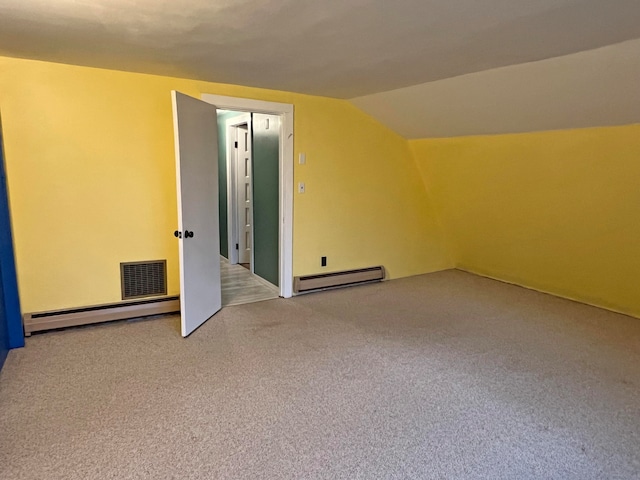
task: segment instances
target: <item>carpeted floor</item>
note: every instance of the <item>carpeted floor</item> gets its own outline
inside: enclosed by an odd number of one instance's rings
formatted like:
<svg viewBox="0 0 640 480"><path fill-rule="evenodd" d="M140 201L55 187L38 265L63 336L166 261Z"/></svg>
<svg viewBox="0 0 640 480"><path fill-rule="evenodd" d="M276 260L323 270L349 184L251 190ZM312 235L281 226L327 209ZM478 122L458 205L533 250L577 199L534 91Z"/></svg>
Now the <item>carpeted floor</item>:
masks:
<svg viewBox="0 0 640 480"><path fill-rule="evenodd" d="M226 308L186 340L180 337L177 318L111 324L33 336L22 350L12 351L0 376L0 479L29 479L519 479L640 479L640 320L522 289L457 271L448 271L384 283Z"/></svg>

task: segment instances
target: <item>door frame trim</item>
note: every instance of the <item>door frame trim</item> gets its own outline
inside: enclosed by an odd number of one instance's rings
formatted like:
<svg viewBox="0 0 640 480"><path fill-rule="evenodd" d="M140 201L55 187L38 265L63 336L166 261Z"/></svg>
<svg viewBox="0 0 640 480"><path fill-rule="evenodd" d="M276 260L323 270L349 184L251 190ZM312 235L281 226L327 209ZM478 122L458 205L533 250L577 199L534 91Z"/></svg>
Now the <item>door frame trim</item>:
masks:
<svg viewBox="0 0 640 480"><path fill-rule="evenodd" d="M279 184L279 210L280 214L279 237L279 279L280 297L289 298L293 295L293 179L294 157L293 151L294 137L294 105L246 98L225 96L203 93L200 98L204 101L214 105L219 109L279 115L281 119L280 141Z"/></svg>

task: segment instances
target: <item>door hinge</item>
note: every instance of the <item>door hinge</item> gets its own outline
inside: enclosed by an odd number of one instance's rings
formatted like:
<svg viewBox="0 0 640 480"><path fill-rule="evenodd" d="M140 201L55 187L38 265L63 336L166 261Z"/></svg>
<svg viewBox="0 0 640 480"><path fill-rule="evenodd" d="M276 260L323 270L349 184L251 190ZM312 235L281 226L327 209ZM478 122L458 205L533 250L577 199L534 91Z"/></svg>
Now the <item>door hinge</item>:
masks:
<svg viewBox="0 0 640 480"><path fill-rule="evenodd" d="M238 148L238 142L237 141L235 142L234 143L235 148Z"/></svg>
<svg viewBox="0 0 640 480"><path fill-rule="evenodd" d="M235 249L238 250L239 250L239 245L237 242L235 245Z"/></svg>

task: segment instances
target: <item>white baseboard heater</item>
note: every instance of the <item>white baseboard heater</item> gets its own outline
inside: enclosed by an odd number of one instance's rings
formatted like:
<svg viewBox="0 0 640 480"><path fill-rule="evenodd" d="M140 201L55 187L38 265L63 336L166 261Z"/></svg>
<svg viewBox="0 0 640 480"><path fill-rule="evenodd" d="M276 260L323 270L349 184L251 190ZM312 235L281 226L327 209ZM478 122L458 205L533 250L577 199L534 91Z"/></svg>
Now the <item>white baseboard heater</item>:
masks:
<svg viewBox="0 0 640 480"><path fill-rule="evenodd" d="M380 281L385 278L385 272L383 266L372 267L359 269L303 276L294 277L294 293L304 293L326 289L348 286Z"/></svg>
<svg viewBox="0 0 640 480"><path fill-rule="evenodd" d="M175 313L180 311L179 296L170 296L161 298L105 304L80 308L33 313L28 313L23 315L24 334L28 336L35 332L76 326L143 317L162 314Z"/></svg>

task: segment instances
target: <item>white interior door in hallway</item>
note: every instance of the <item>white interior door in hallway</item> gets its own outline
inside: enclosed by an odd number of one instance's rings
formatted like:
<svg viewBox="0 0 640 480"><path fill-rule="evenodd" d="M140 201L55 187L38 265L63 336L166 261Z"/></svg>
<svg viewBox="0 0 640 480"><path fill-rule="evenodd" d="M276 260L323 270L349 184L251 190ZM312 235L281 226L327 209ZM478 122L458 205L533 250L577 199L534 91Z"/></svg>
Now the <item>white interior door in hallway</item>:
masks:
<svg viewBox="0 0 640 480"><path fill-rule="evenodd" d="M230 264L250 264L252 272L254 263L253 238L253 232L254 214L253 210L252 157L252 113L246 112L224 120L226 130L227 174L228 231L229 259Z"/></svg>
<svg viewBox="0 0 640 480"><path fill-rule="evenodd" d="M172 90L177 187L178 229L174 233L179 242L181 327L182 336L186 337L221 309L221 289L219 247L219 217L210 213L218 211L218 163L217 115L215 106Z"/></svg>
<svg viewBox="0 0 640 480"><path fill-rule="evenodd" d="M252 176L252 166L251 133L248 122L235 127L236 135L235 149L236 166L235 170L236 176L236 192L238 239L238 261L242 264L250 264L253 266L252 255L253 233Z"/></svg>

